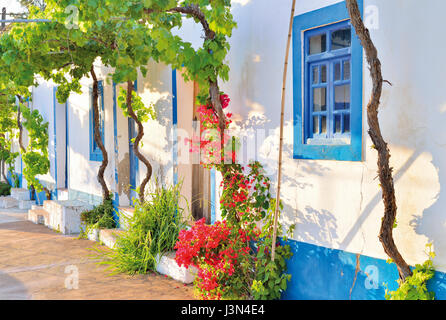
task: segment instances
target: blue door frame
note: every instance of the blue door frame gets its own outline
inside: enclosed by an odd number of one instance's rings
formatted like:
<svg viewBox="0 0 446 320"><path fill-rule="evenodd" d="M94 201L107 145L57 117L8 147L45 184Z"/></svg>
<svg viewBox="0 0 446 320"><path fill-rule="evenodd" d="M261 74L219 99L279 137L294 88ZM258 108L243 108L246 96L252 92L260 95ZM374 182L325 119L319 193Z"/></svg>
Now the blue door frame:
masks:
<svg viewBox="0 0 446 320"><path fill-rule="evenodd" d="M139 160L135 154L133 148L134 143L131 141L136 137L137 133L136 126L136 122L132 118L128 118L128 123L129 145L129 155L130 177L130 197L131 197L130 201L131 205L135 205L134 204L133 198L137 198L137 194L135 190L137 187L137 175L139 171ZM134 86L135 91L137 91L137 81L135 81Z"/></svg>

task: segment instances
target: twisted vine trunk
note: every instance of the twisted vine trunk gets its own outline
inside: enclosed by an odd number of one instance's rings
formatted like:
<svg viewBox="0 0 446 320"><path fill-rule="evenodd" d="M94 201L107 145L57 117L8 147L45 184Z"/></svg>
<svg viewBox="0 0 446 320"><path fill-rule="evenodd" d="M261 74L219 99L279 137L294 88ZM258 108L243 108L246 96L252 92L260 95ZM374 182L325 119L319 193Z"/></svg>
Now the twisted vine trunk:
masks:
<svg viewBox="0 0 446 320"><path fill-rule="evenodd" d="M412 275L410 268L398 250L393 238L393 228L397 213L397 209L392 171L389 164L390 152L387 144L382 136L378 116L378 111L382 90L383 81L381 69L381 63L378 57L378 52L371 39L369 31L364 25L358 5L356 0L346 0L347 8L353 25L365 51L370 70L373 85L372 94L367 106L367 116L369 127L368 133L371 138L378 153L378 173L382 191L382 197L385 209L379 236L385 252L395 263L398 269L401 280L404 281L407 277Z"/></svg>
<svg viewBox="0 0 446 320"><path fill-rule="evenodd" d="M222 163L224 163L224 132L226 128L226 117L223 110L220 98L220 91L218 83L218 80L214 80L210 78L208 80L209 86L209 90L210 100L213 108L218 118L219 122L220 135L221 143L221 150L222 154L221 159ZM206 18L205 14L201 11L198 5L194 4L190 4L182 7L176 7L166 10L168 12L177 12L193 16L202 25L204 33L205 33L204 42L211 41L215 39L216 33L210 27L209 23ZM145 13L149 14L155 11L152 9L144 9Z"/></svg>
<svg viewBox="0 0 446 320"><path fill-rule="evenodd" d="M8 183L7 177L5 173L6 163L5 165L5 160L1 160L0 163L0 165L1 175L5 182ZM4 138L6 136L3 134L1 134L0 137ZM3 147L0 143L0 147L2 148Z"/></svg>
<svg viewBox="0 0 446 320"><path fill-rule="evenodd" d="M19 131L19 136L18 138L19 146L22 152L26 152L26 150L23 144L23 127L21 121L21 108L20 104L22 103L22 98L20 97L18 97L20 103L18 104L17 111L17 124Z"/></svg>
<svg viewBox="0 0 446 320"><path fill-rule="evenodd" d="M26 150L23 144L23 127L21 121L21 108L20 104L22 103L22 98L19 96L18 95L19 103L17 109L17 125L19 129L19 135L18 140L20 149L23 154L24 152L25 154ZM31 200L35 200L34 197L34 186L32 185L30 185L31 191Z"/></svg>
<svg viewBox="0 0 446 320"><path fill-rule="evenodd" d="M144 135L144 128L141 122L138 118L133 109L132 104L132 93L134 90L133 82L128 80L127 85L128 86L127 90L126 105L127 103L128 112L130 116L136 123L138 128L137 135L133 144L133 150L138 159L143 162L147 169L146 175L139 187L139 199L141 203L144 202L145 192L145 188L147 184L150 180L152 175L152 167L150 163L146 157L139 151L139 144L142 139Z"/></svg>
<svg viewBox="0 0 446 320"><path fill-rule="evenodd" d="M5 173L5 162L3 161L1 161L1 173L3 178L5 182L9 184L7 178L6 174Z"/></svg>
<svg viewBox="0 0 446 320"><path fill-rule="evenodd" d="M101 186L102 190L103 201L110 200L110 192L105 181L104 176L105 170L108 164L108 155L103 143L100 131L99 109L98 102L99 92L99 87L97 78L96 74L94 70L94 66L92 64L90 72L92 76L93 80L93 107L94 129L94 139L96 143L100 149L103 157L101 165L98 172L97 179Z"/></svg>

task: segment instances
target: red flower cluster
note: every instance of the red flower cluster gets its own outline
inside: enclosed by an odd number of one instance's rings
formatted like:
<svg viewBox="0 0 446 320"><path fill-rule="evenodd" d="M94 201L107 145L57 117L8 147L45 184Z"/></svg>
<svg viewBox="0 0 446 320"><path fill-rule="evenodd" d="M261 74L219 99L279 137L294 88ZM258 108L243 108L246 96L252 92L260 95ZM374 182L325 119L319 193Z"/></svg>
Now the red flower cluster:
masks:
<svg viewBox="0 0 446 320"><path fill-rule="evenodd" d="M201 152L201 164L205 165L211 165L217 163L221 163L221 135L219 125L219 120L211 104L199 106L197 110L200 116L200 137L192 137L192 139L186 139L186 143L190 143L190 152ZM232 148L230 141L230 136L224 133L224 142L225 150L224 155L225 159L230 159L235 163L235 152ZM224 110L228 107L230 100L228 96L225 94L220 96L220 100ZM230 119L233 113L226 113L226 127L227 129L232 121Z"/></svg>
<svg viewBox="0 0 446 320"><path fill-rule="evenodd" d="M175 249L177 250L175 259L179 267L183 265L187 268L192 265L198 268L198 287L203 299L217 299L221 298L221 293L225 290L225 286L229 278L235 274L242 260L248 257L250 249L249 242L251 239L247 232L241 229L235 230L227 225L226 221L221 222L219 221L212 225L206 225L204 218L195 223L195 225L189 230L182 230L179 235L179 239L176 244Z"/></svg>

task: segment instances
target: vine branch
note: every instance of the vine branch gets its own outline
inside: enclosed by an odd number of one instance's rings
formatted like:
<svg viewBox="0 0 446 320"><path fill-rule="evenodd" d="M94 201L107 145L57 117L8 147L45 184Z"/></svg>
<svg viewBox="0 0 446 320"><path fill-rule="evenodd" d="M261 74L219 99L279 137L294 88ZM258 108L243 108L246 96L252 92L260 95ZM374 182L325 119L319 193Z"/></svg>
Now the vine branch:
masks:
<svg viewBox="0 0 446 320"><path fill-rule="evenodd" d="M135 154L140 161L143 162L147 169L146 175L140 185L139 190L139 199L142 204L144 202L145 188L150 179L152 175L152 167L150 163L146 157L139 151L139 144L142 139L144 135L144 128L141 122L138 118L133 109L132 102L132 93L134 90L133 81L127 81L127 93L126 102L128 110L128 113L133 120L134 120L137 125L138 129L137 135L133 144L133 149Z"/></svg>
<svg viewBox="0 0 446 320"><path fill-rule="evenodd" d="M385 252L395 263L398 269L400 278L404 281L407 277L412 275L412 271L398 250L393 238L393 228L397 212L394 184L392 173L392 169L389 164L390 154L389 148L382 135L378 117L378 112L382 91L383 81L381 67L381 63L378 57L378 52L370 36L369 30L364 25L358 5L356 0L346 0L347 8L353 25L365 51L370 70L373 85L371 97L367 106L367 116L369 127L368 133L371 138L378 153L378 174L382 192L382 197L384 205L384 215L381 226L379 237Z"/></svg>
<svg viewBox="0 0 446 320"><path fill-rule="evenodd" d="M103 157L101 165L98 172L97 178L102 188L103 197L103 201L110 200L110 192L105 181L104 177L104 173L106 168L108 164L108 155L103 143L101 135L99 128L100 128L99 115L98 96L98 82L96 74L94 70L94 66L92 64L90 71L91 75L93 79L93 107L94 129L94 139L96 143L100 149Z"/></svg>

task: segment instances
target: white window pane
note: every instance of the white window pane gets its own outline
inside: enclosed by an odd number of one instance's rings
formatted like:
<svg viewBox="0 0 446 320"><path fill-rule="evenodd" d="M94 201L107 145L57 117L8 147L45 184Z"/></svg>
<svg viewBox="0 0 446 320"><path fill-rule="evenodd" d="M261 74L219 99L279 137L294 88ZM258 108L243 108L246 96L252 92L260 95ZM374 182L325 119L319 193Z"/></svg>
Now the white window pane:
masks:
<svg viewBox="0 0 446 320"><path fill-rule="evenodd" d="M327 120L326 116L322 116L321 119L321 133L326 133L327 131Z"/></svg>
<svg viewBox="0 0 446 320"><path fill-rule="evenodd" d="M345 114L344 117L344 132L350 132L350 114Z"/></svg>
<svg viewBox="0 0 446 320"><path fill-rule="evenodd" d="M350 61L346 60L348 61L344 61L343 70L343 79L345 80L349 80L350 78Z"/></svg>
<svg viewBox="0 0 446 320"><path fill-rule="evenodd" d="M326 91L327 91L325 87L321 88L313 88L313 111L316 112L326 111L327 106L326 101Z"/></svg>
<svg viewBox="0 0 446 320"><path fill-rule="evenodd" d="M322 65L321 68L321 83L326 83L327 81L327 67L326 65Z"/></svg>
<svg viewBox="0 0 446 320"><path fill-rule="evenodd" d="M324 34L320 35L314 36L309 39L309 55L321 53L326 51L326 34Z"/></svg>
<svg viewBox="0 0 446 320"><path fill-rule="evenodd" d="M341 133L341 115L336 115L335 118L335 133Z"/></svg>
<svg viewBox="0 0 446 320"><path fill-rule="evenodd" d="M319 82L319 67L317 66L315 67L313 67L313 84L318 84Z"/></svg>
<svg viewBox="0 0 446 320"><path fill-rule="evenodd" d="M349 109L350 107L350 84L346 84L348 85L336 86L335 87L335 110L342 110Z"/></svg>
<svg viewBox="0 0 446 320"><path fill-rule="evenodd" d="M335 63L335 67L334 74L335 72L334 78L335 76L335 81L341 80L341 66L340 62L336 62L338 63Z"/></svg>
<svg viewBox="0 0 446 320"><path fill-rule="evenodd" d="M351 45L351 29L349 26L349 28L338 30L332 33L331 36L331 50L335 50L344 48L352 46Z"/></svg>
<svg viewBox="0 0 446 320"><path fill-rule="evenodd" d="M313 117L313 134L319 134L319 118L320 117L317 116Z"/></svg>

